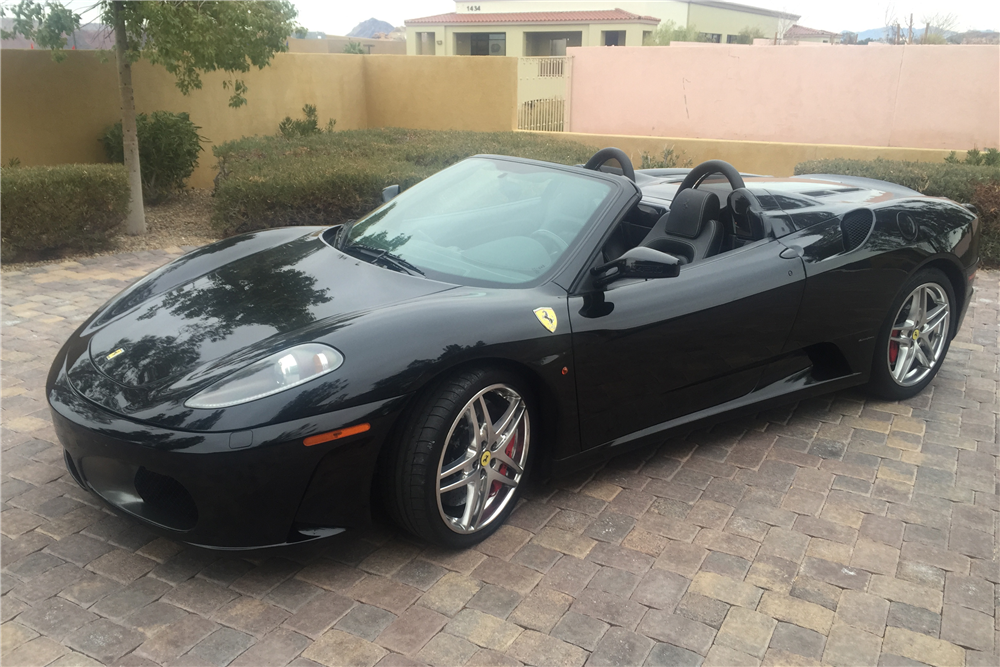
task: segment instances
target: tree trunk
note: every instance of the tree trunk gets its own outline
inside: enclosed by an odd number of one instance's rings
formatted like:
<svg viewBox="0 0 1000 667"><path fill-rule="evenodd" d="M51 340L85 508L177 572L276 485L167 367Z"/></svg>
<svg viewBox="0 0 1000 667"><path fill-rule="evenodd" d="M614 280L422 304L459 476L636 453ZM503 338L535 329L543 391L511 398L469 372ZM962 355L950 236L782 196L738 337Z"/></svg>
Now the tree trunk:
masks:
<svg viewBox="0 0 1000 667"><path fill-rule="evenodd" d="M116 0L113 4L116 55L121 103L124 157L124 163L128 173L131 197L126 223L126 230L128 234L137 235L146 234L146 227L142 195L142 190L136 120L131 68L127 54L127 39L122 11L124 3Z"/></svg>

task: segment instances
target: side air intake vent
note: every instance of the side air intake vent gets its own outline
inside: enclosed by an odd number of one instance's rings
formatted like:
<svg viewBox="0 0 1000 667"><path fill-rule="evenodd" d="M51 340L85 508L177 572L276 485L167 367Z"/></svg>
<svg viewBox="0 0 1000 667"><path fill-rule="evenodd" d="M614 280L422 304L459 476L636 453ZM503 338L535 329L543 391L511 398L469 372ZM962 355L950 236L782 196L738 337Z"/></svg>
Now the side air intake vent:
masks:
<svg viewBox="0 0 1000 667"><path fill-rule="evenodd" d="M861 246L867 238L872 229L874 222L874 214L869 210L863 208L848 212L841 221L841 227L843 243L846 251L851 251Z"/></svg>
<svg viewBox="0 0 1000 667"><path fill-rule="evenodd" d="M189 530L197 523L198 513L196 504L189 492L176 479L149 470L144 467L139 467L134 478L134 486L139 495L157 514L156 521L176 530Z"/></svg>

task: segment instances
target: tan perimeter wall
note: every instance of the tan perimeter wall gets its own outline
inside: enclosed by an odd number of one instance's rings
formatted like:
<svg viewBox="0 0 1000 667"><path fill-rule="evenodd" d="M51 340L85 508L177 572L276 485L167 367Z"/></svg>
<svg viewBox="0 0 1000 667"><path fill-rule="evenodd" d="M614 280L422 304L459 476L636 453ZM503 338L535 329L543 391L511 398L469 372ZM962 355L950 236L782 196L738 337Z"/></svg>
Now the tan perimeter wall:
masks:
<svg viewBox="0 0 1000 667"><path fill-rule="evenodd" d="M1000 147L1000 47L994 45L803 48L786 46L735 46L690 47L677 46L598 49L575 48L567 50L573 61L570 128L573 132L845 145L958 149Z"/></svg>
<svg viewBox="0 0 1000 667"><path fill-rule="evenodd" d="M533 132L537 134L568 141L575 141L598 148L615 147L624 151L630 158L636 169L640 168L643 152L655 159L661 159L665 149L672 148L679 161L678 166L694 166L709 159L720 159L732 164L742 172L776 176L791 176L797 164L809 160L831 158L870 160L877 158L925 162L941 162L950 151L938 149L900 148L818 144L763 142L675 138L561 132ZM685 165L684 160L691 160L691 165Z"/></svg>
<svg viewBox="0 0 1000 667"><path fill-rule="evenodd" d="M419 56L398 57L366 55L366 104L369 127L402 127L428 129L484 131L509 131L516 126L517 89L517 58L491 58ZM438 61L446 61L446 66L438 67Z"/></svg>
<svg viewBox="0 0 1000 667"><path fill-rule="evenodd" d="M228 106L229 93L222 88L223 75L216 73L203 76L203 88L184 97L176 87L172 75L141 60L133 69L136 108L140 112L163 110L188 113L208 142L189 185L210 188L216 172L211 146L244 136L276 134L284 116L300 117L303 104L316 105L321 125L334 117L337 130L388 126L418 128L507 131L514 127L516 110L517 60L504 58L406 58L389 55L311 54L278 54L269 67L241 76L249 88L247 105L235 110ZM115 62L102 62L100 53L77 51L58 64L44 51L4 50L0 65L0 162L17 157L24 166L107 161L99 140L105 128L121 118Z"/></svg>

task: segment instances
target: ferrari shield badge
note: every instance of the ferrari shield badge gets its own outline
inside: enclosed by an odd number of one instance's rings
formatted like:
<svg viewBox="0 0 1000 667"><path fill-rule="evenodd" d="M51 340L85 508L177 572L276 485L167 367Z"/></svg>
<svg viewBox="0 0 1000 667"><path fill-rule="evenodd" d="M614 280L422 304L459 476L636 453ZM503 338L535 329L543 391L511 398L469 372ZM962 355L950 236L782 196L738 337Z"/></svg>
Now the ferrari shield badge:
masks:
<svg viewBox="0 0 1000 667"><path fill-rule="evenodd" d="M555 311L551 308L545 307L538 308L533 311L541 324L548 330L554 333L557 327L557 319Z"/></svg>

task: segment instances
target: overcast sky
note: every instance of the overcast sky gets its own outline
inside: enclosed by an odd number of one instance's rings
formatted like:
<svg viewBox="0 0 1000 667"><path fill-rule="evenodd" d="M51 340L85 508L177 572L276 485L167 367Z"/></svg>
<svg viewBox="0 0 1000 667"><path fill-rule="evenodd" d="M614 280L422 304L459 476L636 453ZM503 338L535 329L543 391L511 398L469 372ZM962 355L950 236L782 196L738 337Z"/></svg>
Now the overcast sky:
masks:
<svg viewBox="0 0 1000 667"><path fill-rule="evenodd" d="M923 18L936 14L952 14L957 18L956 30L1000 30L1000 2L992 0L739 0L744 4L779 10L800 15L799 24L813 28L838 32L847 30L858 32L884 26L887 10L894 14L904 25L912 12L916 27L923 27ZM453 0L368 0L364 1L334 0L291 0L299 12L299 22L310 30L343 35L365 19L376 18L400 27L406 19L451 12L455 7ZM83 10L95 4L95 0L63 0L65 4L84 14L84 21L97 20L96 12ZM614 7L614 0L601 0L597 3L602 7ZM582 0L566 0L579 4Z"/></svg>
<svg viewBox="0 0 1000 667"><path fill-rule="evenodd" d="M903 24L912 12L915 25L922 25L921 18L937 13L954 14L958 20L957 29L1000 29L1000 2L994 0L899 0L892 2L887 0L739 0L744 4L780 10L801 15L800 23L808 27L839 32L849 30L857 32L883 26L886 10L889 6ZM374 17L400 27L406 19L454 11L455 3L451 0L368 0L364 2L349 2L345 0L292 0L299 11L299 21L309 29L334 34L345 34L361 21ZM614 1L599 3L603 6L614 6Z"/></svg>

